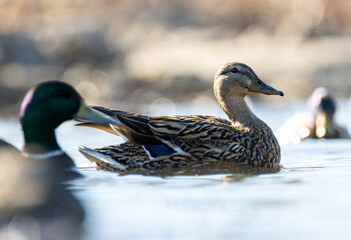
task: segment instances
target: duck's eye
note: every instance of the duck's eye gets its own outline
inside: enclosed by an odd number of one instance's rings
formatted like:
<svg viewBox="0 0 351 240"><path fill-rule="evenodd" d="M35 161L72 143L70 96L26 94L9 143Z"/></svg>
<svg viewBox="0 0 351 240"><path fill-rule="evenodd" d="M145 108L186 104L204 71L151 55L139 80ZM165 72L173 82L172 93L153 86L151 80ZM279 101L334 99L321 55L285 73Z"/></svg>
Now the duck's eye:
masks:
<svg viewBox="0 0 351 240"><path fill-rule="evenodd" d="M263 82L259 80L258 82L257 80L257 82L260 86Z"/></svg>
<svg viewBox="0 0 351 240"><path fill-rule="evenodd" d="M240 71L236 68L234 68L230 70L232 71L230 72L234 73L238 73Z"/></svg>
<svg viewBox="0 0 351 240"><path fill-rule="evenodd" d="M71 95L67 92L61 90L57 90L54 92L54 96L60 98L69 98L70 96Z"/></svg>

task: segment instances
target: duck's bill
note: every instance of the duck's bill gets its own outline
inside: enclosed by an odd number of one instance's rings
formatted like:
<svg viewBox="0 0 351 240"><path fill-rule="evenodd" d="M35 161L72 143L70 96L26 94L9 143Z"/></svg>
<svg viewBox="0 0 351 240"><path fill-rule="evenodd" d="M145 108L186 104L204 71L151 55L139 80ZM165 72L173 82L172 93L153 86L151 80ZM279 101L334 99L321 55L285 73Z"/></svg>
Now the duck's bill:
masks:
<svg viewBox="0 0 351 240"><path fill-rule="evenodd" d="M284 96L284 94L283 92L272 87L264 83L262 80L258 79L253 81L252 81L251 85L249 88L249 92L253 92L260 93L268 95L275 95Z"/></svg>
<svg viewBox="0 0 351 240"><path fill-rule="evenodd" d="M96 110L95 110L88 106L82 101L79 108L77 113L75 114L74 119L79 122L80 122L79 125L83 125L90 126L88 125L96 126L100 125L104 126L109 127L110 124L117 124L120 122L116 119L114 119Z"/></svg>
<svg viewBox="0 0 351 240"><path fill-rule="evenodd" d="M98 124L90 122L79 122L81 123L76 123L75 126L80 126L94 128L110 133L114 135L120 136L119 135L114 129L109 126L111 125L99 124Z"/></svg>

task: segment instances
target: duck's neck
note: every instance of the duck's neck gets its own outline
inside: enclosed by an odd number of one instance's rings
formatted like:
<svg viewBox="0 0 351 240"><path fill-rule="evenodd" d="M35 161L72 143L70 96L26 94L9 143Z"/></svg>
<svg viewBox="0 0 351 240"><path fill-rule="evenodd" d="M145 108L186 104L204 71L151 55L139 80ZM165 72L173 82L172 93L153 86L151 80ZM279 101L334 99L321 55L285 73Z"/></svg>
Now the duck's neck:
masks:
<svg viewBox="0 0 351 240"><path fill-rule="evenodd" d="M317 114L315 121L315 126L316 136L319 137L326 137L326 138L330 137L334 137L337 135L337 131L335 127L334 121L334 117L332 114L328 114L324 112L321 112Z"/></svg>
<svg viewBox="0 0 351 240"><path fill-rule="evenodd" d="M263 121L258 118L251 110L247 104L244 98L244 96L232 96L230 97L225 99L221 99L219 102L222 109L228 116L233 123L238 122L244 126L246 127L253 128L262 127L262 124L265 125Z"/></svg>
<svg viewBox="0 0 351 240"><path fill-rule="evenodd" d="M55 130L56 126L50 125L49 121L43 121L39 119L34 116L25 115L22 120L22 127L24 134L24 145L23 152L34 154L37 154L49 152L57 150L61 150L56 140L55 134Z"/></svg>

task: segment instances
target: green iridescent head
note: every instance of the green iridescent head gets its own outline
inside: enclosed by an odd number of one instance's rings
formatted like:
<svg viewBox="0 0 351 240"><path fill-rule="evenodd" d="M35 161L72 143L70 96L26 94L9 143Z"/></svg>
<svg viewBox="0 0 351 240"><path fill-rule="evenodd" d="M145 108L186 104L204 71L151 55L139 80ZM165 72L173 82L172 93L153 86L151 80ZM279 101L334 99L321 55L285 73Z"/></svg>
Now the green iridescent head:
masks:
<svg viewBox="0 0 351 240"><path fill-rule="evenodd" d="M53 129L54 129L66 120L72 119L74 115L79 109L81 98L77 91L72 87L64 82L54 81L45 82L38 85L33 88L27 93L22 102L20 110L20 119L22 124L29 125L43 121Z"/></svg>
<svg viewBox="0 0 351 240"><path fill-rule="evenodd" d="M105 124L114 123L114 120L103 114L98 112L87 106L77 91L73 87L66 83L58 81L51 81L38 84L27 93L22 102L19 114L24 134L25 142L24 151L37 152L50 151L60 149L56 141L54 130L64 121L76 118L85 121L97 121Z"/></svg>

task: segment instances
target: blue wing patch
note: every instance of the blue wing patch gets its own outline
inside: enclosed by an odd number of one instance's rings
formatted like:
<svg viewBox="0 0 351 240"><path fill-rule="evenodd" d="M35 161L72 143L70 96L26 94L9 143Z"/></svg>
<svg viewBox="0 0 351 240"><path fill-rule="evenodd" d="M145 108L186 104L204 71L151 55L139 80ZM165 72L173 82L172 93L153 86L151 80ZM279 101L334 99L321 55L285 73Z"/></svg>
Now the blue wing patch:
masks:
<svg viewBox="0 0 351 240"><path fill-rule="evenodd" d="M144 149L148 152L148 155L154 158L161 156L169 156L176 152L171 148L166 145L162 144L159 145L144 145Z"/></svg>

